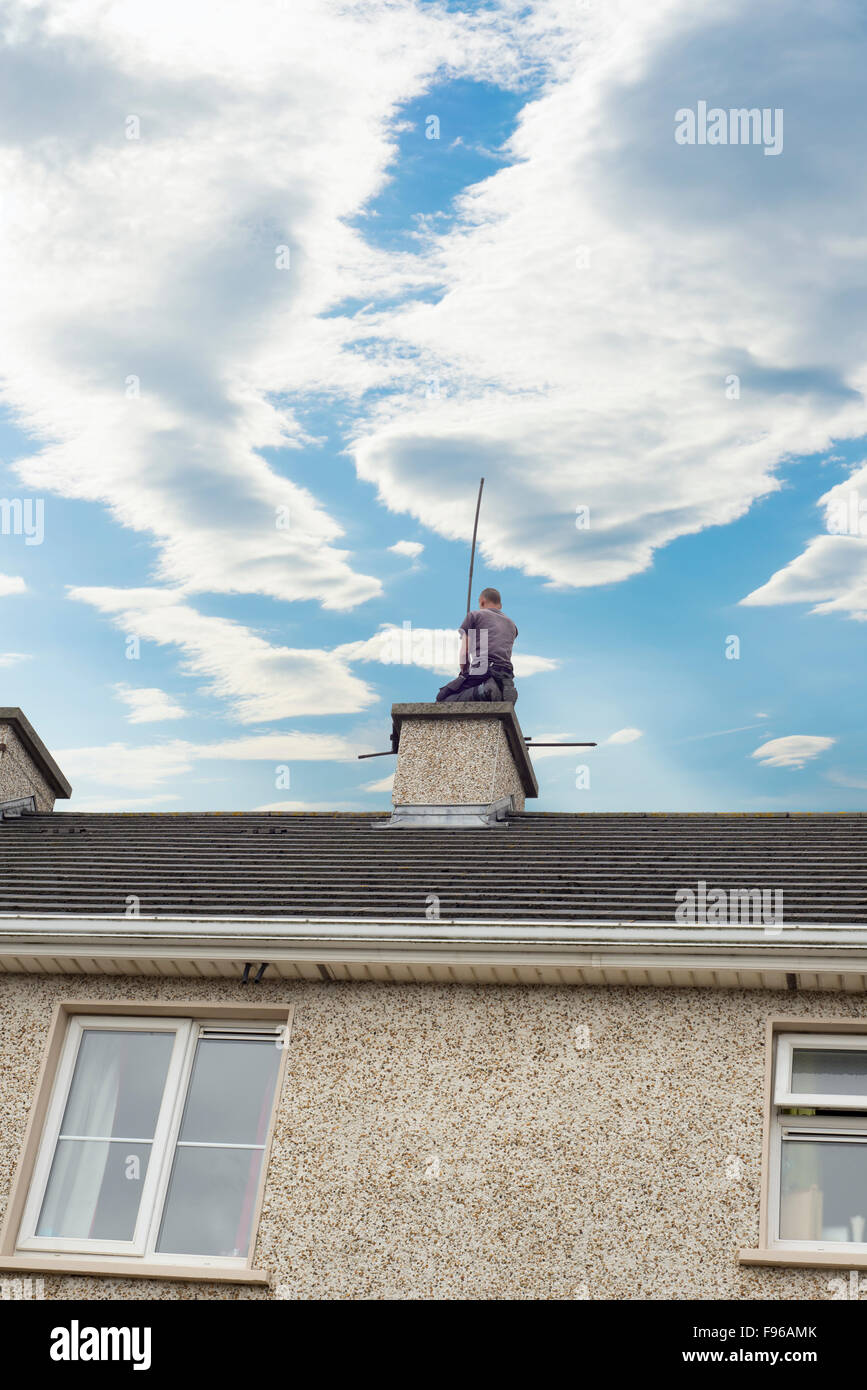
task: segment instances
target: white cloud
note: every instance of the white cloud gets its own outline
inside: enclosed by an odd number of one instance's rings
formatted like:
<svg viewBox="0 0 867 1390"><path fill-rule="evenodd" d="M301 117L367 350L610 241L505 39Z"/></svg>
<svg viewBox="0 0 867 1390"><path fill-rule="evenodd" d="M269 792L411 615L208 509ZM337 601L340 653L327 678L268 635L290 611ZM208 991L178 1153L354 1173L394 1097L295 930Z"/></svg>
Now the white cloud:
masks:
<svg viewBox="0 0 867 1390"><path fill-rule="evenodd" d="M207 692L228 702L235 718L244 724L302 715L325 715L357 712L376 701L376 693L350 671L341 648L334 652L273 646L246 626L229 619L203 615L169 590L151 589L72 588L69 597L86 602L109 616L121 631L158 644L176 646L183 652L182 672L203 678Z"/></svg>
<svg viewBox="0 0 867 1390"><path fill-rule="evenodd" d="M0 242L5 284L0 340L5 396L21 426L38 441L37 451L16 463L17 476L29 488L102 503L118 523L150 536L158 549L158 579L186 590L320 600L327 608L348 608L380 593L380 581L355 570L339 525L309 489L291 480L291 461L275 468L264 451L313 444L286 397L336 389L355 401L365 389L386 387L402 367L382 352L345 350L360 325L333 310L345 299L397 294L434 280L422 257L373 249L353 222L382 188L396 150L395 113L444 69L488 78L514 73L513 49L500 16L469 17L401 0L347 6L332 0L253 0L242 10L192 0L180 6L104 5L101 0L75 0L58 17L24 0L11 0L0 61L0 118L6 199Z"/></svg>
<svg viewBox="0 0 867 1390"><path fill-rule="evenodd" d="M379 779L363 784L361 790L366 792L379 794L391 792L393 788L395 773L391 773Z"/></svg>
<svg viewBox="0 0 867 1390"><path fill-rule="evenodd" d="M23 578L21 577L0 574L0 597L18 594L25 592L27 587Z"/></svg>
<svg viewBox="0 0 867 1390"><path fill-rule="evenodd" d="M515 5L465 12L403 0L348 6L327 0L252 0L243 10L193 1L171 9L76 0L61 12L14 0L2 57L41 98L10 111L17 84L0 80L0 123L9 201L0 234L7 284L0 335L6 401L37 444L16 469L25 486L101 503L119 523L153 538L158 580L187 592L253 593L349 608L380 592L379 579L356 571L341 524L267 450L316 447L289 403L306 395L340 397L357 416L353 444L358 471L389 507L448 537L469 540L476 479L487 476L479 555L565 587L620 581L650 565L655 550L676 538L731 521L776 488L779 462L864 432L862 211L846 157L865 143L860 39L829 36L822 14L801 16L799 37L812 62L792 65L774 9L758 18L745 0L700 10L684 1ZM357 222L390 177L396 148L395 114L447 73L511 86L540 77L498 168L459 197L454 219L420 221L411 251L384 251L368 243ZM755 149L677 147L673 119L694 81L726 98L739 71L747 25L753 62L809 132L776 160ZM363 707L362 687L329 654L279 651L295 711L303 683L328 690L334 711ZM861 616L861 565L822 554L792 583ZM225 663L207 678L226 689L245 719L285 713L279 692L236 691ZM142 130L127 140L126 111L140 112ZM444 131L445 143L468 142L475 132ZM575 529L576 507L589 507L589 526ZM428 401L423 384L434 375L443 389ZM276 269L276 247L289 248L289 268Z"/></svg>
<svg viewBox="0 0 867 1390"><path fill-rule="evenodd" d="M846 170L864 141L865 123L857 94L863 47L851 55L810 21L816 61L794 70L779 39L780 10L753 27L745 0L733 0L721 10L623 3L530 10L529 23L559 25L549 47L558 78L525 107L507 150L511 162L463 193L449 229L429 234L428 254L444 285L441 296L370 316L371 327L441 383L435 400L413 386L381 403L355 445L359 475L377 486L386 505L453 539L470 539L475 481L486 475L479 539L482 558L567 587L620 581L649 567L655 550L676 538L731 522L777 488L780 462L864 433L867 362L858 312L865 272L851 241L861 235L861 210ZM786 90L786 114L809 123L810 139L787 144L784 159L764 158L761 149L686 148L674 142L674 111L712 90L740 105L744 24L750 24L750 52L768 90ZM839 153L830 173L822 150L830 143ZM589 525L575 526L578 507L589 507Z"/></svg>
<svg viewBox="0 0 867 1390"><path fill-rule="evenodd" d="M556 659L537 656L515 650L512 660L516 677L523 679L533 675L554 671L559 668L560 663Z"/></svg>
<svg viewBox="0 0 867 1390"><path fill-rule="evenodd" d="M190 745L180 740L165 744L132 747L122 743L58 750L54 755L63 772L73 784L83 781L88 785L140 788L158 787L170 779L191 772L193 768L193 756Z"/></svg>
<svg viewBox="0 0 867 1390"><path fill-rule="evenodd" d="M807 760L814 758L832 746L836 740L830 737L798 735L784 737L768 741L755 750L751 756L764 766L802 768Z"/></svg>
<svg viewBox="0 0 867 1390"><path fill-rule="evenodd" d="M402 556L415 560L421 555L424 549L424 545L418 542L402 540L387 548L389 551Z"/></svg>
<svg viewBox="0 0 867 1390"><path fill-rule="evenodd" d="M778 605L792 603L809 603L816 614L837 613L859 621L867 621L867 470L866 464L825 493L816 505L824 511L825 531L809 541L804 551L787 565L774 573L768 581L740 601L745 606Z"/></svg>
<svg viewBox="0 0 867 1390"><path fill-rule="evenodd" d="M335 735L289 731L200 744L179 740L136 747L117 742L111 744L58 750L54 755L59 765L72 782L83 781L89 785L140 788L157 787L172 779L191 773L197 763L211 760L219 762L266 761L276 765L302 761L355 761L359 752L371 751L369 743Z"/></svg>
<svg viewBox="0 0 867 1390"><path fill-rule="evenodd" d="M387 665L412 665L432 670L438 674L455 675L458 670L460 638L457 629L432 629L386 623L372 637L344 644L334 649L332 656L360 662L377 662ZM515 650L512 659L516 677L524 678L557 669L559 664L555 659L532 655Z"/></svg>
<svg viewBox="0 0 867 1390"><path fill-rule="evenodd" d="M567 744L576 736L569 733L548 733L536 737L528 744L534 763L544 758L566 757L581 758L593 752L592 747L582 747L571 746L543 748L536 745L546 742ZM624 744L632 742L642 737L643 731L632 728L626 728L616 732L603 741L603 745L608 744Z"/></svg>
<svg viewBox="0 0 867 1390"><path fill-rule="evenodd" d="M350 737L336 734L289 731L257 735L207 744L195 745L195 757L235 761L252 759L275 761L354 761L360 753L372 751L367 740L355 741Z"/></svg>
<svg viewBox="0 0 867 1390"><path fill-rule="evenodd" d="M119 683L113 686L118 698L126 704L129 710L128 721L133 723L156 722L184 717L186 712L181 705L165 692L155 687L145 687L133 688L123 683Z"/></svg>
<svg viewBox="0 0 867 1390"><path fill-rule="evenodd" d="M30 654L12 652L0 653L0 668L8 668L31 659Z"/></svg>

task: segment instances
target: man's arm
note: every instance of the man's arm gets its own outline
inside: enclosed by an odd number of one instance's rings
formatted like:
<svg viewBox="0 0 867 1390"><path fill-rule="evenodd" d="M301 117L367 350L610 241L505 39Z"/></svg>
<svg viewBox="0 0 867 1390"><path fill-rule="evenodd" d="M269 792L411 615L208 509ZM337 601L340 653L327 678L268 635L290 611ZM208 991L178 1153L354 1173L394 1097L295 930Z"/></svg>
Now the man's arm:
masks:
<svg viewBox="0 0 867 1390"><path fill-rule="evenodd" d="M468 666L467 649L467 631L463 629L459 629L460 633L460 642L459 663L461 671L465 672Z"/></svg>

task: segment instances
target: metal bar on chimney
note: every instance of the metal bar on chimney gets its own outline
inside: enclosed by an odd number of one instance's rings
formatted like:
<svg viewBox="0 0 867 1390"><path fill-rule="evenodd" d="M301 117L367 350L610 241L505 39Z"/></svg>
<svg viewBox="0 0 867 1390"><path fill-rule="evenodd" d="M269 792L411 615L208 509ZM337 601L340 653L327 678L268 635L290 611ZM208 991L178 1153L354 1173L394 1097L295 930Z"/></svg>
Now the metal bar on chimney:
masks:
<svg viewBox="0 0 867 1390"><path fill-rule="evenodd" d="M598 746L597 742L546 742L540 741L536 742L529 738L525 738L525 743L530 747L573 747Z"/></svg>

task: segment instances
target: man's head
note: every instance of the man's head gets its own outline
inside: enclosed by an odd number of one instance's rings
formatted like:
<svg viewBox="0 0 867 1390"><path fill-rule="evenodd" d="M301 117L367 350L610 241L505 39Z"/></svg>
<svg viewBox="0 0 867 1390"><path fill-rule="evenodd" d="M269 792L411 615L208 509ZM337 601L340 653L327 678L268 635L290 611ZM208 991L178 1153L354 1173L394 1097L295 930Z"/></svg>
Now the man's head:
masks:
<svg viewBox="0 0 867 1390"><path fill-rule="evenodd" d="M483 609L487 608L500 609L502 605L501 594L494 588L486 588L480 593L479 600L479 608Z"/></svg>

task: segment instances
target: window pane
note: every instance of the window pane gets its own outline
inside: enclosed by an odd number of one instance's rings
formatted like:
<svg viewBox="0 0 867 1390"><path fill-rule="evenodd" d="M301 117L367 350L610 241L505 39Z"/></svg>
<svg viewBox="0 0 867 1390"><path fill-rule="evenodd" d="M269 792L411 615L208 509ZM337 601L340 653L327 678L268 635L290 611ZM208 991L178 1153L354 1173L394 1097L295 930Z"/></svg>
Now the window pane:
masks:
<svg viewBox="0 0 867 1390"><path fill-rule="evenodd" d="M782 1145L782 1172L780 1218L780 1235L782 1239L865 1243L867 1224L867 1144L839 1141L808 1141L784 1139Z"/></svg>
<svg viewBox="0 0 867 1390"><path fill-rule="evenodd" d="M67 1135L119 1136L144 1139L153 1138L175 1037L174 1031L155 1032L85 1028L80 1044L70 1091L60 1132Z"/></svg>
<svg viewBox="0 0 867 1390"><path fill-rule="evenodd" d="M792 1086L793 1093L809 1094L814 1092L847 1095L867 1095L867 1051L795 1048L793 1053Z"/></svg>
<svg viewBox="0 0 867 1390"><path fill-rule="evenodd" d="M257 1042L213 1039L201 1039L198 1043L180 1134L181 1141L260 1144L265 1142L281 1054L274 1041Z"/></svg>
<svg viewBox="0 0 867 1390"><path fill-rule="evenodd" d="M40 1236L110 1240L132 1240L150 1154L150 1145L96 1140L61 1140L57 1145L36 1234Z"/></svg>
<svg viewBox="0 0 867 1390"><path fill-rule="evenodd" d="M193 1254L227 1256L246 1256L263 1154L261 1149L225 1149L213 1147L177 1147L157 1249L164 1253Z"/></svg>

